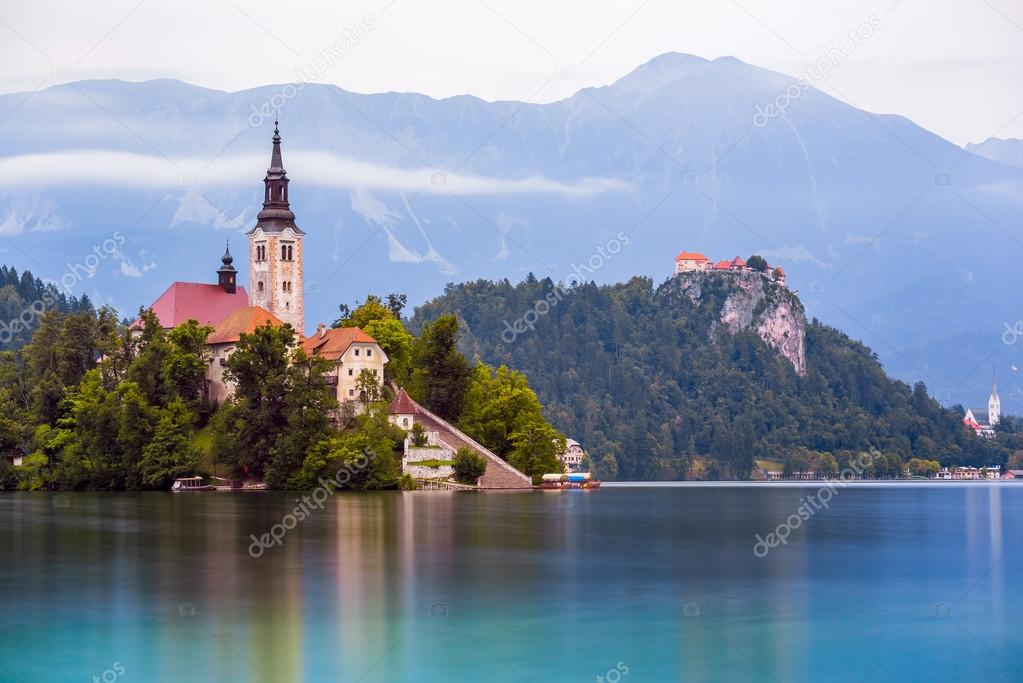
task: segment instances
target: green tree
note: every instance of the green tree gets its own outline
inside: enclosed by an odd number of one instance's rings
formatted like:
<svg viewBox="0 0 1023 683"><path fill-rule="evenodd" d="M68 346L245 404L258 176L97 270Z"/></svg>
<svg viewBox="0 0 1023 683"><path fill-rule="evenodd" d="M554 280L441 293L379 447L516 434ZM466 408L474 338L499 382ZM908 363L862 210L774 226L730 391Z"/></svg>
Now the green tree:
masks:
<svg viewBox="0 0 1023 683"><path fill-rule="evenodd" d="M310 449L317 443L333 433L331 416L338 406L333 387L324 382L324 374L333 366L330 361L315 356L309 357L300 349L295 349L288 372L287 389L283 408L286 427L278 437L271 450L270 462L266 469L266 483L274 488L285 488L292 477L301 467Z"/></svg>
<svg viewBox="0 0 1023 683"><path fill-rule="evenodd" d="M478 479L484 475L488 464L485 457L468 447L461 447L456 452L453 458L452 463L456 481L463 484L475 485Z"/></svg>
<svg viewBox="0 0 1023 683"><path fill-rule="evenodd" d="M747 266L752 269L759 272L764 273L768 270L768 263L761 255L752 255L747 260Z"/></svg>
<svg viewBox="0 0 1023 683"><path fill-rule="evenodd" d="M460 336L458 318L453 314L443 314L432 322L424 325L422 332L413 347L413 370L409 393L419 402L446 420L457 421L461 413L470 373L468 362L458 350L457 345Z"/></svg>
<svg viewBox="0 0 1023 683"><path fill-rule="evenodd" d="M414 422L410 431L410 437L412 445L418 447L425 447L428 443L428 436L426 431L422 424Z"/></svg>
<svg viewBox="0 0 1023 683"><path fill-rule="evenodd" d="M235 396L231 408L231 419L223 418L235 428L229 443L224 443L229 449L228 461L248 476L262 478L278 438L287 427L288 419L286 400L292 376L289 367L289 359L295 343L295 335L290 325L275 327L268 324L258 328L251 334L242 334L235 350L227 361L224 376L235 385Z"/></svg>
<svg viewBox="0 0 1023 683"><path fill-rule="evenodd" d="M143 483L149 487L160 489L168 489L175 478L194 475L198 466L198 457L192 445L193 421L194 416L188 405L178 397L161 410L151 441L143 450L140 468Z"/></svg>
<svg viewBox="0 0 1023 683"><path fill-rule="evenodd" d="M363 368L356 377L355 386L361 401L366 402L375 402L381 400L381 386L380 381L376 373L371 369L367 368Z"/></svg>

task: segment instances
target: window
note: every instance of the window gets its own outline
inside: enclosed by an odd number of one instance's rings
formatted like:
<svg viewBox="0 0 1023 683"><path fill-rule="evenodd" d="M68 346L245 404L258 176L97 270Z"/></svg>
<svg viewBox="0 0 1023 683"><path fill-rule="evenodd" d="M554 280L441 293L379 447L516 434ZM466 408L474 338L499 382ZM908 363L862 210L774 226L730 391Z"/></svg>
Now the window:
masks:
<svg viewBox="0 0 1023 683"><path fill-rule="evenodd" d="M260 294L264 292L264 282L260 280L257 284L257 290Z"/></svg>
<svg viewBox="0 0 1023 683"><path fill-rule="evenodd" d="M402 423L403 427L408 427L408 418L406 417L407 418L402 418Z"/></svg>
<svg viewBox="0 0 1023 683"><path fill-rule="evenodd" d="M353 376L353 369L351 368L348 369L348 374L349 376Z"/></svg>
<svg viewBox="0 0 1023 683"><path fill-rule="evenodd" d="M288 244L281 244L281 260L285 261L289 261L293 260L293 246Z"/></svg>
<svg viewBox="0 0 1023 683"><path fill-rule="evenodd" d="M367 349L366 355L368 356L366 357L372 356L372 349Z"/></svg>
<svg viewBox="0 0 1023 683"><path fill-rule="evenodd" d="M359 356L360 354L360 350L359 348L355 348L354 353L355 356Z"/></svg>
<svg viewBox="0 0 1023 683"><path fill-rule="evenodd" d="M350 397L354 397L354 389L349 389L349 395Z"/></svg>

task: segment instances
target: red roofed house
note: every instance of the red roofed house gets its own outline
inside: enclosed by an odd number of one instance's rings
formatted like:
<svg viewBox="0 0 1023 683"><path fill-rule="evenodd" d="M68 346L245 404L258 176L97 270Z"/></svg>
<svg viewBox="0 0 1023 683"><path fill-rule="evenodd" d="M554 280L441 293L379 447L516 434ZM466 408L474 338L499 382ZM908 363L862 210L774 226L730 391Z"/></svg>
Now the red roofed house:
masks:
<svg viewBox="0 0 1023 683"><path fill-rule="evenodd" d="M737 256L731 261L730 265L731 269L738 270L743 270L747 268L747 262L738 256Z"/></svg>
<svg viewBox="0 0 1023 683"><path fill-rule="evenodd" d="M281 320L261 307L246 307L237 310L216 325L214 331L205 339L209 350L209 366L206 377L206 397L209 402L221 403L234 393L234 385L225 379L223 375L227 360L240 340L241 334L253 334L258 327L269 325L277 327L284 324Z"/></svg>
<svg viewBox="0 0 1023 683"><path fill-rule="evenodd" d="M321 357L334 362L333 368L326 376L328 383L335 385L337 400L342 404L349 402L357 403L356 409L362 409L366 401L375 397L367 395L366 388L371 378L375 380L376 387L380 387L384 379L384 367L389 360L376 340L360 328L354 327L330 329L321 324L316 333L304 341L303 348L307 355ZM362 373L368 373L361 383L358 379Z"/></svg>
<svg viewBox="0 0 1023 683"><path fill-rule="evenodd" d="M714 264L713 269L717 271L724 270L731 270L731 262L726 260L722 260Z"/></svg>
<svg viewBox="0 0 1023 683"><path fill-rule="evenodd" d="M675 263L675 274L685 272L710 269L711 263L703 253L687 252L683 250L676 256Z"/></svg>

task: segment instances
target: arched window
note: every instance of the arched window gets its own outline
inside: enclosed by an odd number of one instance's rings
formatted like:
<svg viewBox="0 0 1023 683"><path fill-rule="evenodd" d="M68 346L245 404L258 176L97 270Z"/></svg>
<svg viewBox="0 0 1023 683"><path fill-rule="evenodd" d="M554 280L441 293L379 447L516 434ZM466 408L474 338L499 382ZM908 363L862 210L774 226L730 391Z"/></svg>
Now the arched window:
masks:
<svg viewBox="0 0 1023 683"><path fill-rule="evenodd" d="M283 260L287 260L287 246L282 244L281 249L281 259Z"/></svg>
<svg viewBox="0 0 1023 683"><path fill-rule="evenodd" d="M263 293L264 289L264 282L260 280L257 284L257 290L259 293Z"/></svg>

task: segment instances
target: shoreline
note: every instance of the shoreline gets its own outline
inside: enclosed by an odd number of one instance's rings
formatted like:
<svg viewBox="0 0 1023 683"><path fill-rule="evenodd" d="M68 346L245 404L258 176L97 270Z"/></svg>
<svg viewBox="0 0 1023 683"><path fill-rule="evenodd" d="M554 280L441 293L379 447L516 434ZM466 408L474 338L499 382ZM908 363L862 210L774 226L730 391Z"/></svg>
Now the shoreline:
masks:
<svg viewBox="0 0 1023 683"><path fill-rule="evenodd" d="M815 480L769 481L740 481L736 480L708 481L658 481L602 482L602 488L657 488L715 487L724 488L770 487L799 488L818 488L832 485L845 487L850 486L870 487L899 486L913 487L918 486L936 486L1009 485L1019 485L1013 480L992 479L964 480L885 480L881 479L859 480L821 479Z"/></svg>

